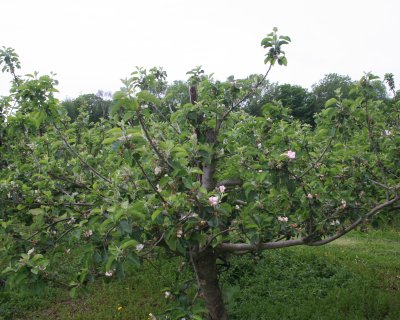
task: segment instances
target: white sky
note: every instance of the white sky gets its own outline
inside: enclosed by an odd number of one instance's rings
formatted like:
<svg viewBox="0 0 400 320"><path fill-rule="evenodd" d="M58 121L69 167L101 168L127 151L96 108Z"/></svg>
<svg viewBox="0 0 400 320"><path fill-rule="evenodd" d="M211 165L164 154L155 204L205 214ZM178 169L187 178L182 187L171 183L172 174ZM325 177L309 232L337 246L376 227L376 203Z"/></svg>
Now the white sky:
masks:
<svg viewBox="0 0 400 320"><path fill-rule="evenodd" d="M161 66L167 71L169 81L187 79L186 72L201 64L206 72L215 74L215 78L223 80L230 75L240 78L253 73L262 73L266 70L263 63L264 51L260 45L261 39L277 25L280 34L291 36L292 42L286 49L288 67L275 67L270 74L269 80L302 85L308 88L328 73L334 72L359 79L365 71L371 71L381 77L388 72L394 73L396 79L400 82L400 45L397 36L400 29L400 0L282 0L278 1L256 0L147 0L143 1L127 0L2 0L0 4L0 46L13 47L19 55L22 65L21 74L38 71L42 74L54 71L59 81L60 97L75 97L82 93L96 93L99 89L114 92L121 87L120 79L129 76L136 66L150 67ZM0 94L7 94L10 78L9 74L0 74Z"/></svg>

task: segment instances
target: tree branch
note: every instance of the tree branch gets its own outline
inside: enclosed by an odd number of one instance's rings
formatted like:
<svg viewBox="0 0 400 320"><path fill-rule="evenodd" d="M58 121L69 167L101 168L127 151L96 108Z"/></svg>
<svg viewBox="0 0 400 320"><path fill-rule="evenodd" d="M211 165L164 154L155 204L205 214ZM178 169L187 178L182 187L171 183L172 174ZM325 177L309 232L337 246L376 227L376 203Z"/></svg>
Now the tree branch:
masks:
<svg viewBox="0 0 400 320"><path fill-rule="evenodd" d="M216 185L217 187L222 186L222 185L227 187L230 186L241 186L243 184L243 180L239 178L235 179L231 179L223 180L219 182L216 183Z"/></svg>
<svg viewBox="0 0 400 320"><path fill-rule="evenodd" d="M171 169L173 169L173 166L169 163L167 159L163 158L165 157L163 156L155 145L153 141L150 136L145 124L143 118L140 113L140 108L138 108L136 112L136 114L138 118L143 131L144 131L145 136L152 148L159 158L162 161Z"/></svg>
<svg viewBox="0 0 400 320"><path fill-rule="evenodd" d="M147 181L148 181L152 188L160 198L161 200L164 204L168 204L168 203L161 194L157 188L153 183L149 177L146 173L143 167L140 163L140 162L135 159L134 160L135 162L139 167L142 173L145 177Z"/></svg>
<svg viewBox="0 0 400 320"><path fill-rule="evenodd" d="M336 134L337 129L335 125L335 130L324 149L320 155L314 163L313 163L299 176L294 175L294 176L296 179L300 179L305 176L308 172L314 168L316 164L320 162L324 156L331 145L334 138Z"/></svg>
<svg viewBox="0 0 400 320"><path fill-rule="evenodd" d="M374 215L381 210L399 201L400 196L396 196L396 197L381 204L376 206L372 209L365 215L361 217L354 222L350 225L334 235L325 239L317 241L310 241L309 237L305 237L298 239L288 240L284 241L263 243L258 244L236 243L223 243L217 246L217 250L221 252L229 252L235 254L239 254L245 252L262 250L282 248L287 247L301 245L315 246L319 246L327 244L343 236L349 232L354 229L364 221Z"/></svg>
<svg viewBox="0 0 400 320"><path fill-rule="evenodd" d="M267 71L261 80L259 80L253 88L243 97L238 101L237 102L232 104L232 105L225 113L222 117L217 123L215 130L215 136L218 136L218 133L222 124L233 110L250 97L263 82L264 82L268 75L272 67L271 63Z"/></svg>

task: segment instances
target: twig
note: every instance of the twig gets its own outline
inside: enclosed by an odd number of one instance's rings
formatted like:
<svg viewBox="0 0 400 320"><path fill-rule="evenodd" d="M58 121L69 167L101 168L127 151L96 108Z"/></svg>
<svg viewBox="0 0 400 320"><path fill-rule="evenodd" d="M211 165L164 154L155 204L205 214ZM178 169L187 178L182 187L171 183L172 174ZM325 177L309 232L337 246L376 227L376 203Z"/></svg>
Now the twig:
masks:
<svg viewBox="0 0 400 320"><path fill-rule="evenodd" d="M219 131L222 124L233 110L250 97L263 82L264 82L268 75L272 67L272 64L270 64L268 69L262 79L258 81L254 87L243 97L238 101L237 102L232 104L232 105L225 113L222 117L217 123L215 130L215 137L217 137Z"/></svg>
<svg viewBox="0 0 400 320"><path fill-rule="evenodd" d="M293 176L297 179L301 179L303 177L310 171L314 168L315 168L315 165L320 162L326 153L328 149L331 145L334 137L335 137L336 133L336 126L334 132L335 133L333 133L324 149L320 155L314 163L310 165L310 167L305 170L300 176Z"/></svg>
<svg viewBox="0 0 400 320"><path fill-rule="evenodd" d="M133 158L135 162L139 167L142 173L145 177L147 181L148 181L152 188L160 198L164 204L168 204L168 203L165 199L161 194L157 188L152 182L148 175L146 173L144 169L140 163L140 162Z"/></svg>
<svg viewBox="0 0 400 320"><path fill-rule="evenodd" d="M192 301L192 305L193 305L197 298L200 292L201 288L200 280L199 278L197 269L193 259L192 250L190 244L189 246L189 256L191 264L192 264L193 270L195 274L196 279L198 288L197 289L196 293Z"/></svg>
<svg viewBox="0 0 400 320"><path fill-rule="evenodd" d="M154 151L158 156L160 160L167 164L169 168L173 169L173 166L169 163L167 159L165 159L155 145L149 134L145 124L143 118L140 113L140 109L138 108L136 112L138 118L143 131L146 137L146 138Z"/></svg>
<svg viewBox="0 0 400 320"><path fill-rule="evenodd" d="M59 220L57 220L52 223L45 226L30 236L29 238L25 239L25 241L29 241L30 240L42 231L42 230L47 229L61 222L63 222L71 219L69 216L68 218L64 218Z"/></svg>

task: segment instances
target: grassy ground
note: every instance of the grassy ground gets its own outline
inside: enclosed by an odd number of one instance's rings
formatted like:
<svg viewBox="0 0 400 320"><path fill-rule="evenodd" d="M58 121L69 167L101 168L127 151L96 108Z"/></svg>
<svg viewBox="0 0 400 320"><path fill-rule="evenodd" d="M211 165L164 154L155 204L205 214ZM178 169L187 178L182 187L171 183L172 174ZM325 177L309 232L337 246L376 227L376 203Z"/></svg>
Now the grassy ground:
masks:
<svg viewBox="0 0 400 320"><path fill-rule="evenodd" d="M358 319L379 320L388 319L400 320L400 231L391 231L374 231L366 233L355 232L329 245L318 248L299 247L265 252L259 256L246 256L233 258L229 270L222 275L221 280L229 312L233 320L292 319L324 319L329 320ZM30 293L8 293L0 292L0 319L13 319L147 319L149 312L156 313L165 308L165 300L160 289L173 280L175 271L180 263L177 259L158 261L151 265L146 263L144 270L133 270L123 282L112 282L98 281L91 285L89 295L70 300L66 292L49 288L39 289Z"/></svg>

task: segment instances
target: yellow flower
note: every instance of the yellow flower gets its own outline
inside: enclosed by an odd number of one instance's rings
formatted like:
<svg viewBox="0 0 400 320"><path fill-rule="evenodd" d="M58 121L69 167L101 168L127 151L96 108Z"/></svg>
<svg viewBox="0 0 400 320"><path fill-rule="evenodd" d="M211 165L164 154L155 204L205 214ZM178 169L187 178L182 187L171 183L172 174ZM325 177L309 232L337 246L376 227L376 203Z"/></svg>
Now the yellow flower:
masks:
<svg viewBox="0 0 400 320"><path fill-rule="evenodd" d="M118 311L120 311L124 308L123 307L119 305L117 308Z"/></svg>

